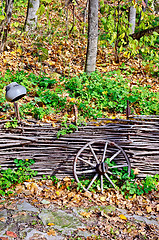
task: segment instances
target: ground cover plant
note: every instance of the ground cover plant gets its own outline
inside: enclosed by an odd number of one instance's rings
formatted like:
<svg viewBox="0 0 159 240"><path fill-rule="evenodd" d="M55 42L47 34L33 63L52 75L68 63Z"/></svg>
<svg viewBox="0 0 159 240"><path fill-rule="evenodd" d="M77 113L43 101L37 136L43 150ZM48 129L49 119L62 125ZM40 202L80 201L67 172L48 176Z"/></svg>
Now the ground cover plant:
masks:
<svg viewBox="0 0 159 240"><path fill-rule="evenodd" d="M36 176L37 175L37 171L32 170L29 166L33 164L34 164L35 161L31 159L26 159L24 160L14 159L15 169L13 169L9 168L4 170L2 167L0 170L0 177L1 175L0 182L0 194L3 196L8 195L13 193L13 186L14 187L18 184L20 184ZM9 188L11 188L12 186L12 189ZM9 189L11 190L8 190Z"/></svg>
<svg viewBox="0 0 159 240"><path fill-rule="evenodd" d="M22 100L23 104L20 104L20 113L22 118L27 118L28 115L36 119L40 119L41 120L50 115L55 115L61 112L61 116L66 115L71 116L73 107L75 105L77 106L79 117L89 120L92 118L103 117L107 117L111 114L121 114L121 116L125 114L127 105L127 99L130 103L132 114L152 115L159 114L159 93L154 91L149 84L141 86L139 81L135 82L123 77L120 70L117 71L113 71L106 73L95 72L89 75L83 73L77 76L70 78L62 77L58 80L52 79L44 75L42 76L37 76L33 74L28 74L22 71L18 72L14 75L9 71L1 78L3 86L0 95L0 105L2 112L13 109L13 105L6 102L4 95L5 84L6 85L13 81L15 81L20 84L26 86L27 90L27 96Z"/></svg>

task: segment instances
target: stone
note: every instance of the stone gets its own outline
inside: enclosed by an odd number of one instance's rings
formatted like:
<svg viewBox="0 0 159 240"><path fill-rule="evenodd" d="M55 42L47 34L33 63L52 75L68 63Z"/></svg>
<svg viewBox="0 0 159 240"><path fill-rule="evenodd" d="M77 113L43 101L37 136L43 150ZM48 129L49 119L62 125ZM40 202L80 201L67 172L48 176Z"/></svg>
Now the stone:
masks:
<svg viewBox="0 0 159 240"><path fill-rule="evenodd" d="M44 199L40 202L43 204L50 204L50 201Z"/></svg>
<svg viewBox="0 0 159 240"><path fill-rule="evenodd" d="M7 220L7 210L5 209L1 211L0 212L0 223L3 222L5 223Z"/></svg>
<svg viewBox="0 0 159 240"><path fill-rule="evenodd" d="M40 211L29 203L24 200L25 201L23 201L19 204L18 202L17 206L17 210L20 211L36 212L38 212Z"/></svg>
<svg viewBox="0 0 159 240"><path fill-rule="evenodd" d="M73 230L74 230L80 227L84 227L84 225L80 222L78 218L76 218L73 214L69 214L62 210L52 211L45 209L43 209L39 216L42 221L44 225L48 225L48 223L54 223L54 229L56 229L60 231L62 231L62 233L64 233L66 232L67 234Z"/></svg>
<svg viewBox="0 0 159 240"><path fill-rule="evenodd" d="M25 229L25 233L26 235L25 240L58 240L56 239L61 240L62 240L65 238L61 236L56 235L58 236L50 236L46 233L36 230L36 229L27 228Z"/></svg>

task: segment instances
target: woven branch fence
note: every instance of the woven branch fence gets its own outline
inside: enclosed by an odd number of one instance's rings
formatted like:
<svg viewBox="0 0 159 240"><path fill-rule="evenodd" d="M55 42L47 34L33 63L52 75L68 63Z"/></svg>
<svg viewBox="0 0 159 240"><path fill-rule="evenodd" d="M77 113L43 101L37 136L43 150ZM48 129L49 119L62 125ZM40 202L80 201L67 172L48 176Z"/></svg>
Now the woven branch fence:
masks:
<svg viewBox="0 0 159 240"><path fill-rule="evenodd" d="M14 159L34 159L35 163L31 168L38 171L38 177L45 175L55 175L59 178L62 178L66 176L73 177L73 161L78 151L86 143L94 139L107 139L115 142L123 148L128 155L131 163L131 168L137 168L140 170L139 177L143 177L147 175L152 175L159 174L159 116L152 116L149 118L145 116L134 117L130 120L108 119L98 119L98 121L89 123L85 126L79 127L77 131L59 138L58 140L56 136L60 126L52 127L52 124L23 123L18 127L14 129L6 129L5 126L6 121L0 121L0 164L3 169L10 168L15 168Z"/></svg>

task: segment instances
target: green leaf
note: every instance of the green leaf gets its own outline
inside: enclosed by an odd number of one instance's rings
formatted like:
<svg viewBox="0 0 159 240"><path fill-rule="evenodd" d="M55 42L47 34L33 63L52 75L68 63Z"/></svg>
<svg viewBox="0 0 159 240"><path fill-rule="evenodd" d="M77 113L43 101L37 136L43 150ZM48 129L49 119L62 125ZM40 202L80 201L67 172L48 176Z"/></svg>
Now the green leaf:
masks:
<svg viewBox="0 0 159 240"><path fill-rule="evenodd" d="M5 17L4 15L0 15L0 21L2 21L6 18Z"/></svg>
<svg viewBox="0 0 159 240"><path fill-rule="evenodd" d="M45 7L42 3L37 11L36 15L39 15L40 17L44 14L45 10Z"/></svg>

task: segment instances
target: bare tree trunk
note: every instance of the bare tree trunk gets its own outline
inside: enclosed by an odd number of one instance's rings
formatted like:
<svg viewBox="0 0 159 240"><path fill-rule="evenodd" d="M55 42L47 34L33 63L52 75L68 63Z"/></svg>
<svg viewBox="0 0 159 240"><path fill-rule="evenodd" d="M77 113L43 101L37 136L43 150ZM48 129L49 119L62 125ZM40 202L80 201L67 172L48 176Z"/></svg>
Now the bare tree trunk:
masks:
<svg viewBox="0 0 159 240"><path fill-rule="evenodd" d="M136 9L134 5L132 6L130 6L129 11L129 21L131 32L132 35L135 31L136 19Z"/></svg>
<svg viewBox="0 0 159 240"><path fill-rule="evenodd" d="M68 36L68 2L69 1L65 0L65 9L66 23L66 32Z"/></svg>
<svg viewBox="0 0 159 240"><path fill-rule="evenodd" d="M89 0L87 0L85 10L84 8L83 20L84 24L87 22L86 21L87 16L88 6ZM84 26L83 29L83 34L85 34L85 25Z"/></svg>
<svg viewBox="0 0 159 240"><path fill-rule="evenodd" d="M3 15L4 13L4 21L3 19L0 27L0 39L1 37L0 50L1 52L4 51L5 46L7 39L8 33L9 27L10 29L10 24L12 13L13 6L14 0L6 0L5 3L5 9L3 14L3 10L2 13ZM2 3L3 5L3 0Z"/></svg>
<svg viewBox="0 0 159 240"><path fill-rule="evenodd" d="M97 48L98 38L98 0L89 0L89 4L88 21L88 39L87 48L86 61L85 70L87 73L91 73L91 72L95 71L96 65Z"/></svg>
<svg viewBox="0 0 159 240"><path fill-rule="evenodd" d="M25 24L25 31L27 31L29 33L33 32L36 29L37 25L37 18L38 18L37 14L36 14L40 4L39 1L40 0L28 0L28 4L27 13Z"/></svg>
<svg viewBox="0 0 159 240"><path fill-rule="evenodd" d="M70 33L71 33L75 25L75 6L78 5L78 1L76 0L65 0L65 9L66 23L66 32L68 36L68 13L70 3L72 7L73 22L73 24L69 32Z"/></svg>
<svg viewBox="0 0 159 240"><path fill-rule="evenodd" d="M119 14L120 8L120 0L118 0L117 11L116 9L117 15L117 25L116 29L117 35L115 43L115 63L119 63L119 55L118 51L119 39L119 31L120 17L120 12Z"/></svg>

